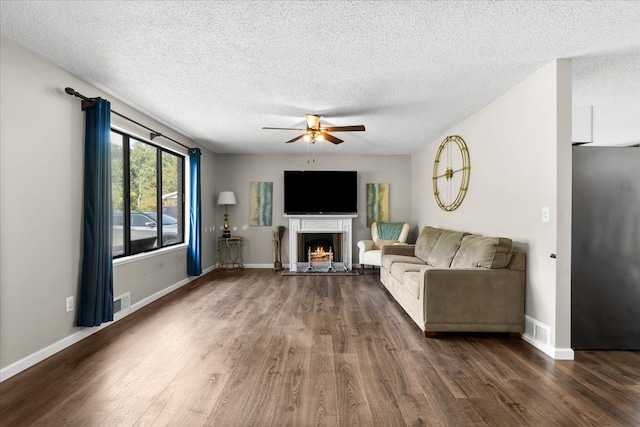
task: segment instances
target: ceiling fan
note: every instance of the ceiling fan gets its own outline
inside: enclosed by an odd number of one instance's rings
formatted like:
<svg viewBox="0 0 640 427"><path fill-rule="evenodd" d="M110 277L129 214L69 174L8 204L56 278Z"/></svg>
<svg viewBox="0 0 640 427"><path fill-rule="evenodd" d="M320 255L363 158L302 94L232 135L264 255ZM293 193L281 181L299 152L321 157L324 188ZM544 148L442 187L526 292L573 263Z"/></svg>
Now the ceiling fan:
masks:
<svg viewBox="0 0 640 427"><path fill-rule="evenodd" d="M318 141L327 140L335 144L339 144L344 141L328 133L331 132L344 132L365 131L364 125L344 126L322 127L320 123L320 116L316 115L306 114L305 116L307 125L306 128L291 128L269 127L264 127L261 129L288 130L293 130L304 131L304 133L286 142L287 143L291 143L296 141L302 139L313 144Z"/></svg>

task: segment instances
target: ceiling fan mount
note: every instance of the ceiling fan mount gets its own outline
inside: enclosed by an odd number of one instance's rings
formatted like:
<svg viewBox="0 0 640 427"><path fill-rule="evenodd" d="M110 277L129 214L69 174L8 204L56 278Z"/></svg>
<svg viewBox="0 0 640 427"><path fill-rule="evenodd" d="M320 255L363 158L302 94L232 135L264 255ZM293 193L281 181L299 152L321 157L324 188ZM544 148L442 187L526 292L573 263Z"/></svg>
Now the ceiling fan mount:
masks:
<svg viewBox="0 0 640 427"><path fill-rule="evenodd" d="M346 132L365 131L364 125L343 126L323 127L321 126L320 117L319 115L305 114L306 128L292 128L270 127L264 127L261 129L282 130L290 130L305 131L302 134L286 142L287 143L291 143L301 139L314 145L318 141L327 140L337 145L344 141L332 135L328 132Z"/></svg>

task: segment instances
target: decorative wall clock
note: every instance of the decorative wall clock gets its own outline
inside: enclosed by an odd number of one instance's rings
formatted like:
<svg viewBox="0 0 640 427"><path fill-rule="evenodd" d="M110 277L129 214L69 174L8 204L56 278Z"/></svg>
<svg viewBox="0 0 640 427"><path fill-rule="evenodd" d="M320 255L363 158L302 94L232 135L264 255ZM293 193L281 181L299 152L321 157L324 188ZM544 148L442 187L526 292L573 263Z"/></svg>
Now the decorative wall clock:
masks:
<svg viewBox="0 0 640 427"><path fill-rule="evenodd" d="M461 204L467 192L470 178L470 157L468 148L462 137L456 135L446 137L439 147L435 157L432 182L434 195L437 203L440 208L446 211L452 211L458 208Z"/></svg>

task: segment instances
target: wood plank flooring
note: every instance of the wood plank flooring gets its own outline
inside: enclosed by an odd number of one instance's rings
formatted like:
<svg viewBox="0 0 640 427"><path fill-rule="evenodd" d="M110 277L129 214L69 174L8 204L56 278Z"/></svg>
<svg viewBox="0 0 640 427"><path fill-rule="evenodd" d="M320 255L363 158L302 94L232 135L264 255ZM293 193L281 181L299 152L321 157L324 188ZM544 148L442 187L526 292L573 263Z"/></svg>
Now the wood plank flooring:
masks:
<svg viewBox="0 0 640 427"><path fill-rule="evenodd" d="M0 384L0 425L7 426L403 426L640 426L640 352L579 351L574 361L554 361L524 341L499 334L442 334L427 339L379 283L377 275L329 277L325 276L284 277L270 270L248 270L231 272L213 272Z"/></svg>

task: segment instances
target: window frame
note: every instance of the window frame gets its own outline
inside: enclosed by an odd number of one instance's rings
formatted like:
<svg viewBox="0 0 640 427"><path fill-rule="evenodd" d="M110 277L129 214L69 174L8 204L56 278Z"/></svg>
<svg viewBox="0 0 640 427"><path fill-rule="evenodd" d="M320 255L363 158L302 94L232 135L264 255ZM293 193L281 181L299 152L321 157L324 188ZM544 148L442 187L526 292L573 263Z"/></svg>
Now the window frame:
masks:
<svg viewBox="0 0 640 427"><path fill-rule="evenodd" d="M185 213L186 199L186 155L166 148L122 129L112 126L110 131L122 137L122 165L123 207L122 211L123 243L123 250L121 254L114 255L112 246L112 259L117 260L142 254L146 254L172 247L186 244L185 238L186 232L186 217ZM131 237L131 193L130 176L131 172L130 163L130 147L131 139L155 148L156 176L156 219L157 240L159 244L155 247L140 251L132 252ZM163 153L175 156L180 162L181 175L178 187L181 189L181 194L179 207L182 218L175 218L183 224L179 228L180 234L180 241L166 244L162 242L163 226L162 193L163 189L162 176L162 169ZM114 211L112 206L111 213L113 218Z"/></svg>

